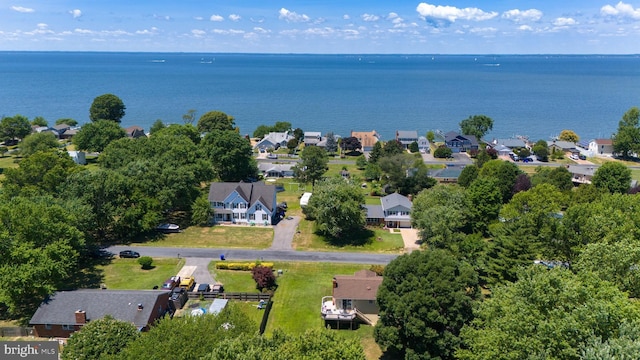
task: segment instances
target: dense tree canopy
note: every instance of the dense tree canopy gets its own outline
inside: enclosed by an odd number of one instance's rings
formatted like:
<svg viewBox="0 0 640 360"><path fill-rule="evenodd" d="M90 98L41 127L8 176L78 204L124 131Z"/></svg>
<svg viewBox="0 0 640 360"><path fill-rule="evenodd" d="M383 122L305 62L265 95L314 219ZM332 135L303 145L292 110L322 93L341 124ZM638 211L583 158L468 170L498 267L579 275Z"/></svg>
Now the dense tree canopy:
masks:
<svg viewBox="0 0 640 360"><path fill-rule="evenodd" d="M316 226L319 231L324 234L335 238L339 238L343 236L363 229L365 224L365 212L362 206L364 203L364 197L360 189L357 185L347 182L340 178L329 178L317 183L308 205L305 209L305 213L310 217L316 220Z"/></svg>
<svg viewBox="0 0 640 360"><path fill-rule="evenodd" d="M62 353L62 360L90 360L99 359L109 355L116 355L132 341L133 341L141 334L134 324L114 319L112 316L108 315L101 319L97 319L90 322L72 335L67 342Z"/></svg>
<svg viewBox="0 0 640 360"><path fill-rule="evenodd" d="M550 184L562 191L569 191L573 188L572 175L566 167L556 167L538 166L531 178L531 186L537 186L543 184Z"/></svg>
<svg viewBox="0 0 640 360"><path fill-rule="evenodd" d="M391 358L420 359L452 359L460 344L459 333L463 326L473 318L472 312L474 301L480 298L480 290L478 284L478 275L469 264L459 261L446 250L415 251L398 257L385 267L383 281L378 291L377 300L380 308L379 319L374 330L375 340Z"/></svg>
<svg viewBox="0 0 640 360"><path fill-rule="evenodd" d="M616 162L606 162L597 169L592 178L593 185L597 188L609 191L611 193L627 193L631 185L631 170L623 164Z"/></svg>
<svg viewBox="0 0 640 360"><path fill-rule="evenodd" d="M44 152L37 152L22 160L18 168L9 168L4 171L5 178L2 182L5 196L16 196L20 194L26 195L41 194L46 194L55 195L68 177L72 174L84 170L74 163L67 153L60 152L53 150Z"/></svg>
<svg viewBox="0 0 640 360"><path fill-rule="evenodd" d="M93 121L108 120L119 123L124 116L126 107L121 99L115 95L111 94L103 94L94 99L90 108L90 119Z"/></svg>
<svg viewBox="0 0 640 360"><path fill-rule="evenodd" d="M463 231L468 225L467 201L464 188L456 185L444 185L440 184L433 187L418 194L414 199L411 213L412 225L420 231L420 237L427 245L439 248L451 248L452 244L460 241L463 236Z"/></svg>
<svg viewBox="0 0 640 360"><path fill-rule="evenodd" d="M48 126L48 122L47 121L44 117L40 116L36 116L31 122L31 125L36 126L40 126L44 127Z"/></svg>
<svg viewBox="0 0 640 360"><path fill-rule="evenodd" d="M17 139L22 139L31 133L32 129L27 117L20 115L16 115L12 117L3 117L0 121L0 140L7 142L7 141Z"/></svg>
<svg viewBox="0 0 640 360"><path fill-rule="evenodd" d="M640 109L637 107L632 107L625 113L620 121L619 120L618 130L613 137L613 147L614 153L618 154L625 158L629 158L632 154L636 154L640 153Z"/></svg>
<svg viewBox="0 0 640 360"><path fill-rule="evenodd" d="M473 115L464 120L459 123L460 128L463 134L468 135L474 135L479 140L489 131L493 129L493 121L490 117L483 115Z"/></svg>
<svg viewBox="0 0 640 360"><path fill-rule="evenodd" d="M221 131L215 130L208 133L201 142L200 145L209 161L213 164L213 169L215 177L221 181L238 181L257 178L257 168L250 142L235 131Z"/></svg>
<svg viewBox="0 0 640 360"><path fill-rule="evenodd" d="M77 126L78 124L77 120L76 120L69 118L61 118L56 120L55 125L59 125L64 124L71 126Z"/></svg>
<svg viewBox="0 0 640 360"><path fill-rule="evenodd" d="M293 168L295 176L295 178L304 183L311 183L314 187L316 182L322 178L327 169L328 160L326 152L323 149L316 146L309 146L304 148L300 156L301 162Z"/></svg>
<svg viewBox="0 0 640 360"><path fill-rule="evenodd" d="M42 132L40 133L34 133L26 136L20 144L20 154L25 157L33 154L39 151L45 151L58 148L59 143L54 134L50 132Z"/></svg>
<svg viewBox="0 0 640 360"><path fill-rule="evenodd" d="M79 150L84 150L94 152L101 152L113 141L125 137L126 133L117 122L106 120L98 120L84 125L82 127L72 139L73 142Z"/></svg>
<svg viewBox="0 0 640 360"><path fill-rule="evenodd" d="M519 167L512 162L495 159L497 160L492 160L484 164L484 165L480 170L479 177L489 177L494 179L502 194L503 202L507 202L512 196L514 192L513 190L517 176L523 172Z"/></svg>
<svg viewBox="0 0 640 360"><path fill-rule="evenodd" d="M290 122L281 121L277 121L274 125L270 126L268 125L259 125L253 133L253 137L258 138L262 138L266 135L271 132L287 132L291 130L292 126Z"/></svg>
<svg viewBox="0 0 640 360"><path fill-rule="evenodd" d="M202 133L206 133L214 131L228 131L235 130L235 125L234 118L221 111L209 111L201 116L197 124L197 129Z"/></svg>
<svg viewBox="0 0 640 360"><path fill-rule="evenodd" d="M558 137L559 140L566 141L574 143L578 142L580 138L579 137L574 131L565 129L561 131Z"/></svg>

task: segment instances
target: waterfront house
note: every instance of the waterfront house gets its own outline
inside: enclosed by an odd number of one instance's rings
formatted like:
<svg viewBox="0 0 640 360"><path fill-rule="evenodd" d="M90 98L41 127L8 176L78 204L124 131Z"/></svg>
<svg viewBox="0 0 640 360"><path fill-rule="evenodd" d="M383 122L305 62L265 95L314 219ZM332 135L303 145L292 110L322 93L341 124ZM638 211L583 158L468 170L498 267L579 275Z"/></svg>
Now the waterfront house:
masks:
<svg viewBox="0 0 640 360"><path fill-rule="evenodd" d="M384 277L378 276L375 272L368 270L361 270L352 275L335 275L332 281L332 295L323 297L321 303L321 314L326 323L333 321L338 322L342 321L350 323L357 321L361 321L374 326L378 318L379 308L376 299L378 289L382 283Z"/></svg>
<svg viewBox="0 0 640 360"><path fill-rule="evenodd" d="M452 150L453 153L466 152L479 149L477 138L473 135L462 135L455 131L451 131L445 134L445 146Z"/></svg>
<svg viewBox="0 0 640 360"><path fill-rule="evenodd" d="M380 140L380 135L374 130L368 132L364 131L351 131L351 137L355 137L360 141L362 148L362 152L369 152L373 150L373 146Z"/></svg>
<svg viewBox="0 0 640 360"><path fill-rule="evenodd" d="M576 148L576 144L572 142L559 140L552 140L547 142L548 150L550 154L552 154L559 151L564 153L569 152L573 154L580 154L579 150Z"/></svg>
<svg viewBox="0 0 640 360"><path fill-rule="evenodd" d="M109 315L118 320L133 324L141 331L146 330L158 319L164 316L169 310L169 291L147 290L120 290L86 289L87 290L60 291L53 294L43 301L30 320L29 324L34 327L34 336L39 337L52 337L67 338L91 321L99 319Z"/></svg>
<svg viewBox="0 0 640 360"><path fill-rule="evenodd" d="M588 149L592 155L612 156L614 151L613 148L613 139L595 139L589 142Z"/></svg>
<svg viewBox="0 0 640 360"><path fill-rule="evenodd" d="M285 164L276 164L268 162L258 162L258 168L259 172L266 178L272 178L293 177L294 175L293 167L296 165L291 163Z"/></svg>
<svg viewBox="0 0 640 360"><path fill-rule="evenodd" d="M397 130L396 133L395 140L401 143L406 150L410 144L414 142L418 143L418 135L416 130L411 131Z"/></svg>
<svg viewBox="0 0 640 360"><path fill-rule="evenodd" d="M367 223L371 225L384 223L388 228L407 228L411 227L411 219L410 215L412 206L411 199L397 193L394 193L381 198L381 205L364 205L367 211L366 218Z"/></svg>
<svg viewBox="0 0 640 360"><path fill-rule="evenodd" d="M304 141L305 146L315 146L322 140L322 136L320 132L314 132L308 131L310 132L304 132L304 138L303 143Z"/></svg>
<svg viewBox="0 0 640 360"><path fill-rule="evenodd" d="M276 150L282 147L286 148L288 141L295 138L287 132L270 132L254 145L254 149L256 148L261 150L272 149Z"/></svg>
<svg viewBox="0 0 640 360"><path fill-rule="evenodd" d="M427 138L423 136L419 136L417 141L419 150L421 152L426 153L430 152L430 144Z"/></svg>
<svg viewBox="0 0 640 360"><path fill-rule="evenodd" d="M135 139L142 137L146 137L146 135L143 128L139 126L132 126L125 129L127 136L127 137Z"/></svg>
<svg viewBox="0 0 640 360"><path fill-rule="evenodd" d="M575 185L586 184L590 184L593 176L597 168L590 166L583 166L567 165L567 170L571 173L572 177L572 181Z"/></svg>
<svg viewBox="0 0 640 360"><path fill-rule="evenodd" d="M527 144L526 143L523 139L515 138L510 138L506 139L495 139L489 144L496 148L500 146L506 147L512 150L514 149L523 148L527 148Z"/></svg>
<svg viewBox="0 0 640 360"><path fill-rule="evenodd" d="M214 212L213 219L215 223L225 223L263 224L266 225L273 224L276 220L277 205L276 196L276 186L268 185L263 182L246 183L242 182L215 182L210 185L208 199Z"/></svg>

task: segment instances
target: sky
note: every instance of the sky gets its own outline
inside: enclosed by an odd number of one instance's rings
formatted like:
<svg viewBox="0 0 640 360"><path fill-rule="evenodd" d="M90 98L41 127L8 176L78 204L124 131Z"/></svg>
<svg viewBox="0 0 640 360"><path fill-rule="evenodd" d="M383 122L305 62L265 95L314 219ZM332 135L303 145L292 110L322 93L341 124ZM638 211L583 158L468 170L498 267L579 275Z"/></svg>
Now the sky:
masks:
<svg viewBox="0 0 640 360"><path fill-rule="evenodd" d="M267 53L439 54L640 54L640 0L615 1L607 0L490 0L426 2L401 0L281 0L0 0L0 50L19 51L93 51Z"/></svg>

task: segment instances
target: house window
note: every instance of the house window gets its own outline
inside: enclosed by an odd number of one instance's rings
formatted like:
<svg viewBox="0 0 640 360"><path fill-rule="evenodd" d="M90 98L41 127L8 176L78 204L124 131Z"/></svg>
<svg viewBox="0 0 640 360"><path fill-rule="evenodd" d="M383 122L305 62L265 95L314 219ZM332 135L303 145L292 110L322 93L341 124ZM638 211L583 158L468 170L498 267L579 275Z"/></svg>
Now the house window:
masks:
<svg viewBox="0 0 640 360"><path fill-rule="evenodd" d="M251 213L253 214L249 214L249 220L255 220L255 214Z"/></svg>
<svg viewBox="0 0 640 360"><path fill-rule="evenodd" d="M240 215L240 219L246 219L246 213L241 213Z"/></svg>
<svg viewBox="0 0 640 360"><path fill-rule="evenodd" d="M244 203L240 203L240 205L239 203L240 209L245 209L246 208L246 204Z"/></svg>
<svg viewBox="0 0 640 360"><path fill-rule="evenodd" d="M263 214L262 216L262 220L266 221L267 219L268 221L268 214Z"/></svg>
<svg viewBox="0 0 640 360"><path fill-rule="evenodd" d="M350 299L343 299L342 302L342 308L345 310L351 310L352 308L352 300Z"/></svg>
<svg viewBox="0 0 640 360"><path fill-rule="evenodd" d="M45 324L44 326L46 330L50 330L52 329L52 325L50 324Z"/></svg>
<svg viewBox="0 0 640 360"><path fill-rule="evenodd" d="M233 209L237 209L238 208L238 204L234 203L233 204Z"/></svg>
<svg viewBox="0 0 640 360"><path fill-rule="evenodd" d="M256 204L255 208L256 208L257 211L262 210L262 208L261 204Z"/></svg>
<svg viewBox="0 0 640 360"><path fill-rule="evenodd" d="M239 218L239 214L237 213L233 213L233 217L234 219L238 219Z"/></svg>
<svg viewBox="0 0 640 360"><path fill-rule="evenodd" d="M72 331L74 330L74 326L72 325L62 325L62 329L68 331Z"/></svg>

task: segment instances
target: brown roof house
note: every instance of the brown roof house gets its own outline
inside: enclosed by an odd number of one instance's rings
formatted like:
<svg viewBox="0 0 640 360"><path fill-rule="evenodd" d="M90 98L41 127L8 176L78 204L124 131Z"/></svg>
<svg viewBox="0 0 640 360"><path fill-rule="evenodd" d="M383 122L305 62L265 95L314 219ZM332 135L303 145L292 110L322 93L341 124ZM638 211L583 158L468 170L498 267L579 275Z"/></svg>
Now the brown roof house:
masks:
<svg viewBox="0 0 640 360"><path fill-rule="evenodd" d="M141 331L146 330L159 318L163 317L169 310L169 298L170 292L154 290L135 291L127 290L114 290L88 289L87 290L61 291L55 293L43 301L29 322L34 328L35 336L40 337L54 337L67 338L73 333L89 322L110 315L116 319L134 324Z"/></svg>
<svg viewBox="0 0 640 360"><path fill-rule="evenodd" d="M350 322L361 321L371 325L375 324L379 310L376 298L378 289L382 282L383 277L379 276L374 272L369 270L361 270L352 275L338 275L334 276L333 281L332 296L326 296L322 298L321 315L326 322L333 321L345 321Z"/></svg>
<svg viewBox="0 0 640 360"><path fill-rule="evenodd" d="M125 131L128 137L136 139L142 137L146 137L146 135L143 128L142 128L138 126L132 126L127 128L126 127Z"/></svg>
<svg viewBox="0 0 640 360"><path fill-rule="evenodd" d="M351 137L357 138L360 142L362 146L362 152L368 152L373 150L373 146L380 140L380 135L374 130L369 132L361 131L363 132L357 131L351 131Z"/></svg>

